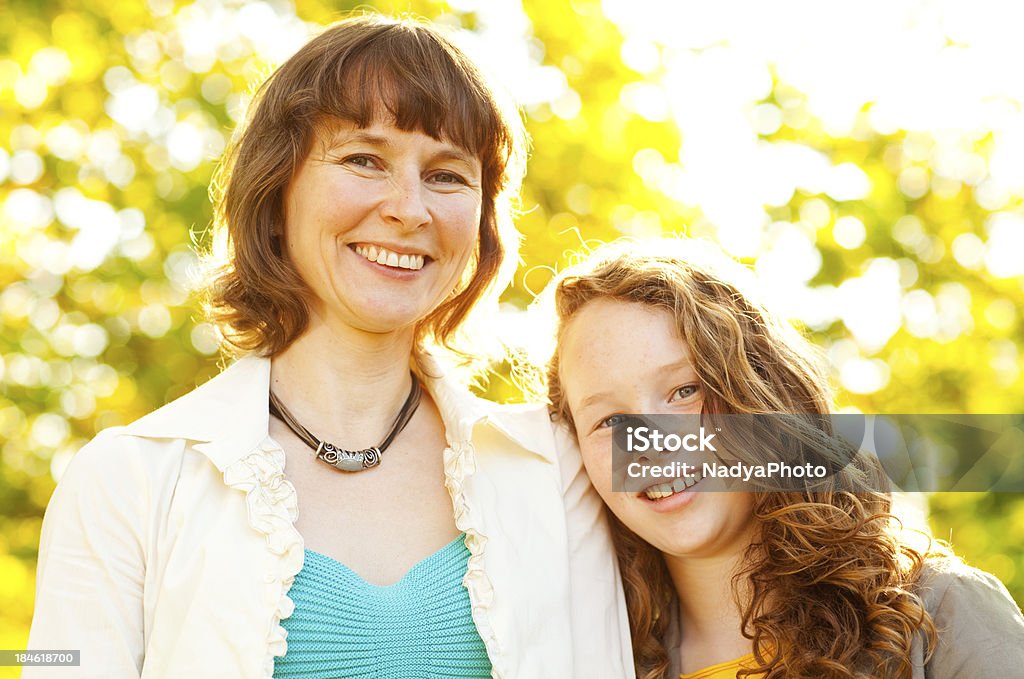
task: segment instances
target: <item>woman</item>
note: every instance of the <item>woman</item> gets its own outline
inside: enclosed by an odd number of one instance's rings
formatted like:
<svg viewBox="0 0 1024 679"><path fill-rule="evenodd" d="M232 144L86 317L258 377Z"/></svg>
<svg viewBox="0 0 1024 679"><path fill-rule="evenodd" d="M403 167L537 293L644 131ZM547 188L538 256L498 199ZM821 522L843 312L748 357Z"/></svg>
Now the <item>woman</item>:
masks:
<svg viewBox="0 0 1024 679"><path fill-rule="evenodd" d="M251 117L222 169L218 217L230 244L230 260L210 288L209 307L242 358L209 383L129 426L104 431L73 458L49 505L41 537L37 600L29 647L82 649L81 677L359 677L621 677L631 672L627 621L601 505L568 447L558 448L544 408L510 411L477 399L443 373L430 351L460 350L456 339L471 312L500 290L517 245L507 205L519 186L524 137L516 113L505 113L473 64L434 27L373 16L341 21L300 49L259 91Z"/></svg>
<svg viewBox="0 0 1024 679"><path fill-rule="evenodd" d="M627 414L829 413L832 407L826 376L808 342L743 292L744 269L706 246L686 241L655 241L644 247L637 244L606 246L552 284L559 325L558 348L548 370L549 395L555 414L575 431L591 479L614 515L613 530L625 584L638 677L730 678L740 676L780 678L867 677L1018 677L1024 664L1024 618L1000 582L936 548L914 549L893 525L888 494L872 490L860 475L845 471L829 486L801 491L699 492L710 478L693 485L653 486L640 493L612 490L612 427Z"/></svg>

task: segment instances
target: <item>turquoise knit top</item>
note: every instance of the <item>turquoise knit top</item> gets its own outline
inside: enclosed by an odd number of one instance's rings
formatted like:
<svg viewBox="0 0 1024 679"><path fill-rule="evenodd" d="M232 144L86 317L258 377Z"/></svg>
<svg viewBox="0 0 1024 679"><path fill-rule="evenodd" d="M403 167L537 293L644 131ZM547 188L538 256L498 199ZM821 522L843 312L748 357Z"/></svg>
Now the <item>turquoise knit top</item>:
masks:
<svg viewBox="0 0 1024 679"><path fill-rule="evenodd" d="M288 593L295 605L294 613L280 624L288 631L286 655L275 659L274 679L332 679L340 677L373 679L490 678L491 667L485 647L472 620L469 596L462 583L470 554L462 536L413 566L399 582L388 586L371 585L343 564L318 552L305 549L305 562Z"/></svg>

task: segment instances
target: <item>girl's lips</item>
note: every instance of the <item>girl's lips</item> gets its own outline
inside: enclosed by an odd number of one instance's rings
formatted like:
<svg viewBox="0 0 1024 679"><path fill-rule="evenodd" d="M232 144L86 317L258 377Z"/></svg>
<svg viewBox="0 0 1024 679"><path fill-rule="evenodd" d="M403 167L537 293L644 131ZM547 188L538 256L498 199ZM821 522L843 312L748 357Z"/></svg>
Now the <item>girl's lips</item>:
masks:
<svg viewBox="0 0 1024 679"><path fill-rule="evenodd" d="M682 491L673 493L671 496L657 500L652 500L648 498L644 492L637 494L637 499L653 511L659 513L669 513L685 507L697 499L699 488L704 481L703 478L694 485Z"/></svg>

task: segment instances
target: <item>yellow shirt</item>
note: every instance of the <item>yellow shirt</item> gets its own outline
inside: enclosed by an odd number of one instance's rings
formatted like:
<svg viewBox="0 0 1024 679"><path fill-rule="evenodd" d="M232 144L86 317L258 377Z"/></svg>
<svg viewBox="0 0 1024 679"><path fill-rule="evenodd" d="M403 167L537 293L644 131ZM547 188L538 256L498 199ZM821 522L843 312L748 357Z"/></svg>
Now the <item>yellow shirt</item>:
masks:
<svg viewBox="0 0 1024 679"><path fill-rule="evenodd" d="M710 666L689 674L681 674L679 679L735 679L739 670L750 666L748 663L753 660L753 654L751 653L736 659Z"/></svg>

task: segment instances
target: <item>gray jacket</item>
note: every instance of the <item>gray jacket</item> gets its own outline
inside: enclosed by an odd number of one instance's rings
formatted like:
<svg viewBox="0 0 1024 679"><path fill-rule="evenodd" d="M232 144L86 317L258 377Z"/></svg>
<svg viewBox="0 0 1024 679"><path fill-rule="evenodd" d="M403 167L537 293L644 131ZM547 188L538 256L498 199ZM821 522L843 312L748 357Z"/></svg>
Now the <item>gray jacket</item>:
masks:
<svg viewBox="0 0 1024 679"><path fill-rule="evenodd" d="M1004 585L992 575L965 565L958 559L930 559L918 585L918 592L931 616L938 632L937 644L930 659L924 663L922 639L916 638L912 649L913 679L1024 679L1024 617Z"/></svg>

